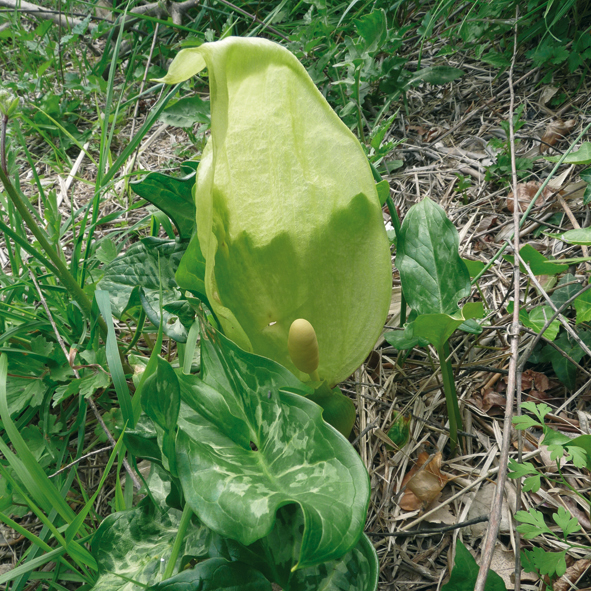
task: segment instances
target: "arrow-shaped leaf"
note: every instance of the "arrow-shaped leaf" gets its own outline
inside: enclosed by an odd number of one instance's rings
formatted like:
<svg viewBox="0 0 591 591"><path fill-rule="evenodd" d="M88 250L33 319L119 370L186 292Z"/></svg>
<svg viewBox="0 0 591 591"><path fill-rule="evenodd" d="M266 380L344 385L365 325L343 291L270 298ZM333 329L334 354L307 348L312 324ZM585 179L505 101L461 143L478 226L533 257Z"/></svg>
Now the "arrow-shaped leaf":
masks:
<svg viewBox="0 0 591 591"><path fill-rule="evenodd" d="M362 532L369 500L369 484L367 472L358 455L344 437L323 421L320 407L295 392L308 393L308 388L284 368L271 360L246 353L202 321L202 371L200 376L186 376L178 372L182 399L193 410L193 414L181 413L177 443L177 460L180 479L187 502L203 522L218 533L248 545L268 535L272 529L279 507L296 504L304 515L304 530L296 568L303 568L341 557L355 546Z"/></svg>

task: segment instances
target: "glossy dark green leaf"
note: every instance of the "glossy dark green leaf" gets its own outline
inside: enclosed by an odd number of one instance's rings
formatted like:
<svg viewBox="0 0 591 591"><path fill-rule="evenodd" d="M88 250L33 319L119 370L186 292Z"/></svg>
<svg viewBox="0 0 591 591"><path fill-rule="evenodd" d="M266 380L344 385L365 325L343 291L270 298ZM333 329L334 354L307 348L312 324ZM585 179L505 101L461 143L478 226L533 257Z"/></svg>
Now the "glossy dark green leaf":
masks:
<svg viewBox="0 0 591 591"><path fill-rule="evenodd" d="M558 379L570 389L574 389L576 385L577 367L548 344L544 349L544 355L547 360L551 361L553 369ZM570 356L574 361L579 362L585 354L579 345L573 341L569 339L567 333L563 332L558 339L554 343ZM580 331L579 336L581 336L586 331Z"/></svg>
<svg viewBox="0 0 591 591"><path fill-rule="evenodd" d="M390 186L388 181L384 179L376 184L377 191L381 206L385 204L387 199L390 194Z"/></svg>
<svg viewBox="0 0 591 591"><path fill-rule="evenodd" d="M484 269L485 265L482 261L476 261L462 258L462 260L466 266L469 272L470 277L474 277L480 273Z"/></svg>
<svg viewBox="0 0 591 591"><path fill-rule="evenodd" d="M180 406L180 389L178 379L173 369L169 364L159 357L157 361L157 367L156 372L147 379L142 390L142 406L148 416L161 428L166 431L173 430L176 426L179 414Z"/></svg>
<svg viewBox="0 0 591 591"><path fill-rule="evenodd" d="M331 561L310 568L294 571L289 583L289 591L307 591L311 589L327 591L375 591L377 587L379 574L379 562L374 548L367 536L363 534L358 543L353 549L340 559Z"/></svg>
<svg viewBox="0 0 591 591"><path fill-rule="evenodd" d="M398 331L389 331L384 334L384 339L397 350L408 350L421 345L419 338L411 335L413 334L407 335L406 331Z"/></svg>
<svg viewBox="0 0 591 591"><path fill-rule="evenodd" d="M272 587L270 582L258 571L248 565L237 562L229 562L221 558L212 558L199 563L195 568L183 572L171 578L150 587L149 591L271 591Z"/></svg>
<svg viewBox="0 0 591 591"><path fill-rule="evenodd" d="M321 589L325 591L376 591L379 572L379 565L375 549L364 533L354 548L339 559L291 572L298 560L298 550L300 546L305 525L302 513L295 505L282 507L278 512L275 526L269 535L248 547L243 546L235 541L215 536L210 555L215 553L229 560L244 562L259 570L270 580L276 583L285 591L303 591Z"/></svg>
<svg viewBox="0 0 591 591"><path fill-rule="evenodd" d="M140 591L142 587L133 583L135 581L147 585L154 585L162 579L177 533L182 512L169 508L163 511L153 505L149 498L145 498L135 509L112 514L103 521L93 538L92 553L97 560L99 577L93 589L95 591ZM211 531L193 521L189 526L181 547L175 571L179 570L182 556L189 555L197 558L206 556L211 542Z"/></svg>
<svg viewBox="0 0 591 591"><path fill-rule="evenodd" d="M545 325L554 315L554 310L549 306L538 306L529 312L528 318L528 322L524 324L533 330L538 333L542 330ZM560 327L560 322L555 318L550 324L544 333L545 337L550 340L554 340L558 334Z"/></svg>
<svg viewBox="0 0 591 591"><path fill-rule="evenodd" d="M182 295L176 283L175 274L187 246L186 242L170 241L153 238L145 238L133 245L122 255L106 266L104 276L98 285L98 289L108 290L115 315L120 317L130 305L141 304L151 322L157 326L160 324L160 284L162 284L163 326L164 333L179 342L186 342L187 330L182 321L189 322L192 316L189 305L182 301ZM176 305L185 308L180 312L172 313L166 309ZM136 296L138 301L129 301Z"/></svg>
<svg viewBox="0 0 591 591"><path fill-rule="evenodd" d="M351 399L344 395L338 387L331 389L325 381L312 393L306 397L319 405L323 410L323 417L325 421L331 425L347 438L349 437L353 428L356 417L356 409L354 404Z"/></svg>
<svg viewBox="0 0 591 591"><path fill-rule="evenodd" d="M194 231L196 214L193 194L196 172L192 172L184 177L178 178L156 172L149 174L141 180L130 183L130 187L136 194L145 199L166 214L176 226L181 239L189 239Z"/></svg>
<svg viewBox="0 0 591 591"><path fill-rule="evenodd" d="M549 236L556 239L569 244L578 245L582 245L591 246L591 228L581 228L579 229L572 230L557 234L549 234Z"/></svg>
<svg viewBox="0 0 591 591"><path fill-rule="evenodd" d="M179 100L164 110L159 118L164 123L176 127L191 127L196 123L210 124L210 105L209 101L204 101L197 96L184 98Z"/></svg>
<svg viewBox="0 0 591 591"><path fill-rule="evenodd" d="M455 315L439 314L420 314L407 328L408 334L416 338L421 338L425 339L435 347L440 348L446 342L456 329L464 323L467 319L480 318L484 315L484 311L482 303L467 303L462 310Z"/></svg>
<svg viewBox="0 0 591 591"><path fill-rule="evenodd" d="M142 407L146 413L160 429L159 440L164 457L167 461L164 466L176 477L177 473L175 442L177 425L180 408L180 388L177 376L171 366L158 356L156 371L146 380L142 389Z"/></svg>
<svg viewBox="0 0 591 591"><path fill-rule="evenodd" d="M453 568L449 582L441 587L442 591L474 591L476 580L478 575L479 567L472 555L459 539L456 546L456 553ZM490 569L485 586L485 591L506 591L506 587L503 580L498 574Z"/></svg>
<svg viewBox="0 0 591 591"><path fill-rule="evenodd" d="M386 13L382 8L365 15L358 20L353 21L358 32L365 42L365 51L372 52L380 48L386 40L388 31Z"/></svg>
<svg viewBox="0 0 591 591"><path fill-rule="evenodd" d="M576 279L574 275L567 273L560 280L556 288L550 297L551 301L559 308L567 301L581 290L582 286Z"/></svg>
<svg viewBox="0 0 591 591"><path fill-rule="evenodd" d="M340 557L353 548L362 532L369 500L369 484L367 472L357 453L344 437L323 421L320 407L300 395L309 393L309 389L287 370L271 360L245 352L205 324L201 323L202 369L200 376L186 376L178 373L182 400L195 411L193 415L180 415L177 442L177 460L180 479L187 501L203 523L219 533L248 545L270 534L278 507L293 503L300 507L306 518L298 565L302 568Z"/></svg>
<svg viewBox="0 0 591 591"><path fill-rule="evenodd" d="M591 290L588 290L575 299L574 305L576 312L576 324L580 324L582 322L588 322L591 318Z"/></svg>
<svg viewBox="0 0 591 591"><path fill-rule="evenodd" d="M194 292L203 302L207 303L206 291L204 282L205 272L205 260L201 250L197 234L195 233L191 239L184 255L181 259L175 276L179 287L184 290L188 290Z"/></svg>
<svg viewBox="0 0 591 591"><path fill-rule="evenodd" d="M420 314L455 314L458 310L458 301L469 295L471 290L469 273L458 253L459 240L457 231L441 207L426 197L425 199L411 208L403 222L398 243L396 265L400 272L402 287L407 303Z"/></svg>
<svg viewBox="0 0 591 591"><path fill-rule="evenodd" d="M468 319L457 328L460 330L470 334L478 335L483 332L483 328L476 320L472 319Z"/></svg>
<svg viewBox="0 0 591 591"><path fill-rule="evenodd" d="M520 250L520 256L524 262L528 265L534 275L555 275L565 271L568 269L569 265L561 264L552 261L548 259L529 244L525 244ZM514 257L511 255L504 255L503 258L508 261L514 264ZM520 268L523 273L527 272L524 266L520 265Z"/></svg>

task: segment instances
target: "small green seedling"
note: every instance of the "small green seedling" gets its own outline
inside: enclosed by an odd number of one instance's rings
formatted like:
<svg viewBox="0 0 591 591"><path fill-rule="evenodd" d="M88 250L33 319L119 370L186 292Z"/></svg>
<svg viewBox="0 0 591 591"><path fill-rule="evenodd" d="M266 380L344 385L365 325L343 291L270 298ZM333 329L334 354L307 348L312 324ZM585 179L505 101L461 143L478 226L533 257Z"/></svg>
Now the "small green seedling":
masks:
<svg viewBox="0 0 591 591"><path fill-rule="evenodd" d="M591 507L591 499L572 486L562 473L562 466L567 462L572 462L575 467L589 469L591 465L591 435L582 435L572 439L551 428L546 425L545 418L552 410L548 405L526 402L521 406L525 410L531 412L533 416L523 415L513 418L513 423L516 429L522 430L530 428L542 429L544 434L543 444L548 446L551 460L555 461L558 478L550 478L546 472L542 473L530 462L519 462L509 459L509 478L524 478L523 491L536 493L541 487L543 477L556 484L561 484ZM566 556L571 548L589 548L571 540L571 536L581 530L580 523L563 507L559 507L556 513L551 517L560 530L560 534L548 525L543 513L533 508L516 512L515 517L521 524L516 528L527 541L542 535L555 538L569 547L559 552L549 552L539 547L522 551L522 564L526 572L536 572L541 578L545 575L551 578L560 577L566 572ZM550 591L552 587L545 587Z"/></svg>
<svg viewBox="0 0 591 591"><path fill-rule="evenodd" d="M482 303L468 303L460 310L458 301L469 296L471 291L469 271L458 253L459 240L457 231L440 206L427 198L411 208L400 229L396 262L401 277L402 289L408 303L413 310L404 332L390 332L385 335L386 340L398 349L407 349L419 345L431 344L437 349L442 376L450 424L450 441L453 449L457 444L457 433L462 424L449 353L448 339L459 326L473 331L473 326L466 321L482 317L484 311Z"/></svg>

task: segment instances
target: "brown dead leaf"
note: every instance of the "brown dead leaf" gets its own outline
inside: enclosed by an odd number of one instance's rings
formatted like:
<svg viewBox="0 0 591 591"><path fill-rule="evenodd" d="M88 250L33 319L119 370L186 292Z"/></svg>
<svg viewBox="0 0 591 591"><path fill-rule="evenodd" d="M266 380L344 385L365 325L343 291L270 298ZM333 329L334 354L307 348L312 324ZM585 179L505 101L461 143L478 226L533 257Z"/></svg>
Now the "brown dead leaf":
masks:
<svg viewBox="0 0 591 591"><path fill-rule="evenodd" d="M428 143L432 142L436 139L443 133L447 130L443 127L444 126L437 125L439 126L434 126L430 128L426 137L425 136L425 141Z"/></svg>
<svg viewBox="0 0 591 591"><path fill-rule="evenodd" d="M481 410L491 415L502 414L506 404L506 398L501 394L497 392L492 388L488 387L481 394L481 400L475 399L476 404L481 408Z"/></svg>
<svg viewBox="0 0 591 591"><path fill-rule="evenodd" d="M496 483L487 483L476 493L470 493L471 504L468 512L467 519L473 519L482 515L486 515L490 514L496 490ZM511 532L511 524L512 514L515 510L515 497L508 482L505 486L505 493L502 499L502 514L499 532L504 533ZM489 526L488 522L482 522L468 526L468 530L473 537L482 538L485 534Z"/></svg>
<svg viewBox="0 0 591 591"><path fill-rule="evenodd" d="M532 402L537 403L544 402L552 398L550 395L545 392L532 389L529 393L526 399L527 402Z"/></svg>
<svg viewBox="0 0 591 591"><path fill-rule="evenodd" d="M419 137L421 137L428 133L428 131L425 127L416 125L407 125L406 127L407 131L415 131Z"/></svg>
<svg viewBox="0 0 591 591"><path fill-rule="evenodd" d="M542 154L548 151L549 147L555 145L560 140L565 138L574 128L576 124L576 120L572 119L564 122L560 119L549 123L541 140L539 150Z"/></svg>
<svg viewBox="0 0 591 591"><path fill-rule="evenodd" d="M529 369L522 373L522 389L527 390L534 388L540 392L544 392L549 389L550 385L550 381L548 377L543 373ZM507 381L506 377L504 381Z"/></svg>
<svg viewBox="0 0 591 591"><path fill-rule="evenodd" d="M591 560L586 559L576 560L574 564L567 568L565 574L554 582L553 591L571 591L572 587L571 582L576 583L578 579L582 576L591 565Z"/></svg>
<svg viewBox="0 0 591 591"><path fill-rule="evenodd" d="M476 228L476 233L479 234L485 232L489 230L498 224L498 217L494 215L489 215L483 217L478 224Z"/></svg>
<svg viewBox="0 0 591 591"><path fill-rule="evenodd" d="M520 211L524 211L532 200L536 194L541 185L541 183L537 181L529 181L526 183L520 183L517 185L518 191L518 195L517 195ZM548 187L546 187L537 201L537 205L541 205L548 201L548 199L556 192ZM507 208L510 212L514 212L514 201L513 192L510 192L507 198Z"/></svg>
<svg viewBox="0 0 591 591"><path fill-rule="evenodd" d="M546 374L540 372L536 372L532 370L527 370L532 372L535 386L535 389L541 392L547 391L550 387L550 380Z"/></svg>
<svg viewBox="0 0 591 591"><path fill-rule="evenodd" d="M402 483L402 487L406 486L406 490L403 495L400 502L400 507L406 511L412 511L426 507L434 501L440 494L450 477L441 471L442 456L441 452L437 452L425 468L421 469L423 465L429 460L429 454L425 452L420 452L416 465L407 473Z"/></svg>
<svg viewBox="0 0 591 591"><path fill-rule="evenodd" d="M540 103L544 105L558 92L559 88L551 85L547 85L543 87L540 97Z"/></svg>
<svg viewBox="0 0 591 591"><path fill-rule="evenodd" d="M496 573L503 579L506 589L510 590L514 589L515 569L515 553L510 549L505 549L502 544L496 542L494 551L490 567Z"/></svg>

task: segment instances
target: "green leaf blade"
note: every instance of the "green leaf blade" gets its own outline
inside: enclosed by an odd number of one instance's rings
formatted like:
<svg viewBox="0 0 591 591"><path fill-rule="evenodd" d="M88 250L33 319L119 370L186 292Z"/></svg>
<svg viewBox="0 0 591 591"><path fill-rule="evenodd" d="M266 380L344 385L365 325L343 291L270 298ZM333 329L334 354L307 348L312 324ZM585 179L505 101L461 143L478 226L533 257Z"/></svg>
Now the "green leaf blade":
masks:
<svg viewBox="0 0 591 591"><path fill-rule="evenodd" d="M420 314L453 314L458 311L458 301L470 294L470 277L465 264L458 254L459 240L457 231L446 215L443 209L428 198L411 207L402 225L398 245L396 264L400 272L404 294L409 305Z"/></svg>
<svg viewBox="0 0 591 591"><path fill-rule="evenodd" d="M216 531L247 545L270 534L277 510L286 504L296 504L305 515L305 527L297 567L303 568L340 557L354 547L362 531L369 499L369 485L367 473L359 457L344 437L323 421L320 407L293 391L305 393L306 387L285 369L269 360L246 353L207 326L202 325L203 387L185 376L179 375L183 400L197 412L179 418L180 430L177 441L177 461L181 483L189 504L204 523ZM241 421L246 425L238 433L236 427ZM218 410L211 412L211 399ZM251 450L250 441L256 445L257 451ZM211 398L216 391L224 395Z"/></svg>

